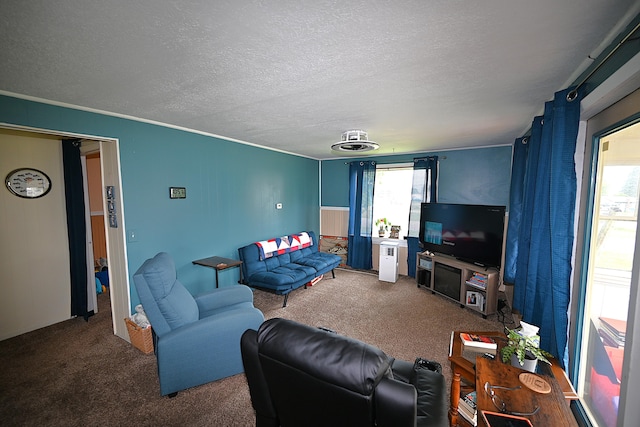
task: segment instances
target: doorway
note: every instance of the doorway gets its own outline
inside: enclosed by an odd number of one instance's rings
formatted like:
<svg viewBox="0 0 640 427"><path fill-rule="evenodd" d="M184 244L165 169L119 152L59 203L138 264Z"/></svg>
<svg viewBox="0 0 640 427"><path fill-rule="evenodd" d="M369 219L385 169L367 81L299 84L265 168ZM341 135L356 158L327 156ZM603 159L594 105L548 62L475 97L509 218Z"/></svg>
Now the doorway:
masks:
<svg viewBox="0 0 640 427"><path fill-rule="evenodd" d="M9 132L42 135L42 139L51 144L59 142L61 138L76 138L96 145L99 155L101 172L100 177L101 199L104 206L106 199L104 192L107 186L113 187L113 196L117 209L115 214L117 227L110 227L105 223L105 240L109 270L110 294L113 328L114 334L129 342L129 338L123 319L130 315L130 296L126 250L124 210L121 187L121 178L119 158L119 140L77 134L65 133L15 125L2 124L0 128ZM65 320L59 315L46 324L34 326L39 327ZM106 212L106 206L101 209ZM61 163L58 169L62 170Z"/></svg>
<svg viewBox="0 0 640 427"><path fill-rule="evenodd" d="M586 274L584 284L584 301L581 316L583 326L581 350L578 378L578 391L590 416L601 426L613 427L617 425L618 411L625 380L622 372L625 356L627 325L632 287L632 271L637 268L638 258L635 253L640 195L640 121L631 121L594 140L594 176L586 254Z"/></svg>

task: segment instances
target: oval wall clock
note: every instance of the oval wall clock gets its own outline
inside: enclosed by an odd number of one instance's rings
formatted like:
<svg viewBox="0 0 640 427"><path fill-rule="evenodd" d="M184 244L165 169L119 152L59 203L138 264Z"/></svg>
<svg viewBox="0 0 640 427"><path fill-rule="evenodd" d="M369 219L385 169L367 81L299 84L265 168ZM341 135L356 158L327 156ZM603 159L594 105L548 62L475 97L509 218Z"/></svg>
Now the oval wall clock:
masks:
<svg viewBox="0 0 640 427"><path fill-rule="evenodd" d="M43 172L39 170L31 168L20 168L14 170L8 174L5 180L6 186L10 192L17 196L30 199L42 197L50 191L51 187L51 182L49 177Z"/></svg>

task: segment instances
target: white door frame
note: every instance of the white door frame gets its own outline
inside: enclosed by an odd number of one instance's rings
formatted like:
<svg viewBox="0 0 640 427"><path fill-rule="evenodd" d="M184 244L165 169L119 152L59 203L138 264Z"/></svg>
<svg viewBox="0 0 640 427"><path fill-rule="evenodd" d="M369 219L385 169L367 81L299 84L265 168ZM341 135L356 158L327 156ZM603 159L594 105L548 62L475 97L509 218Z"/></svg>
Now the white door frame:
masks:
<svg viewBox="0 0 640 427"><path fill-rule="evenodd" d="M89 201L89 192L87 176L87 167L86 154L81 153L81 161L83 185L83 190L85 210L86 242L85 256L87 265L87 293L88 291L87 311L91 312L98 313L97 295L94 261L93 244L93 240L91 224L91 219Z"/></svg>
<svg viewBox="0 0 640 427"><path fill-rule="evenodd" d="M100 147L103 211L107 213L106 198L106 186L113 186L115 191L117 228L111 228L108 223L108 218L105 214L105 234L109 267L109 278L113 329L114 334L129 342L129 338L123 318L130 316L130 285L129 281L123 199L121 190L122 186L120 157L119 152L119 140L115 138L107 138L98 136L63 132L47 129L43 129L0 122L0 128L72 138L97 141Z"/></svg>

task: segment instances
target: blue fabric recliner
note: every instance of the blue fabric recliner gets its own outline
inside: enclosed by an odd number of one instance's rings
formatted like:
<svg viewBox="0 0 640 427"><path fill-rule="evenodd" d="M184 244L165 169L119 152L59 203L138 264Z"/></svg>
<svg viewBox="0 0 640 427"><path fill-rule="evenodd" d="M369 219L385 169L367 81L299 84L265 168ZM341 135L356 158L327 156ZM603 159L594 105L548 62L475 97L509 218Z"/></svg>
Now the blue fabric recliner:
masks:
<svg viewBox="0 0 640 427"><path fill-rule="evenodd" d="M253 306L253 293L249 287L242 285L220 288L194 298L177 278L174 261L168 253L160 252L153 258L146 260L133 276L139 298L154 331L154 347L157 361L161 395L174 395L179 391L243 372L240 344L240 338L247 329L257 329L264 320L263 314Z"/></svg>

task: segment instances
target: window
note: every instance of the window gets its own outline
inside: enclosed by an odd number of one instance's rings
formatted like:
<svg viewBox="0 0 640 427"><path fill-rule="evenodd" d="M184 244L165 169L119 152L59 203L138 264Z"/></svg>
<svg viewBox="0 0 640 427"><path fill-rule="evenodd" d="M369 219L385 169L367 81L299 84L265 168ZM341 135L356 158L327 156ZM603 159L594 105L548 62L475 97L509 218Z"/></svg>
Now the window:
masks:
<svg viewBox="0 0 640 427"><path fill-rule="evenodd" d="M379 219L385 218L390 225L400 227L399 238L402 239L407 235L409 219L413 173L413 164L395 164L393 165L378 165L376 169L376 178L374 191L373 216L374 222L372 230L372 236L386 237L390 236L390 227L383 228L384 234L380 229L380 223L376 224Z"/></svg>

